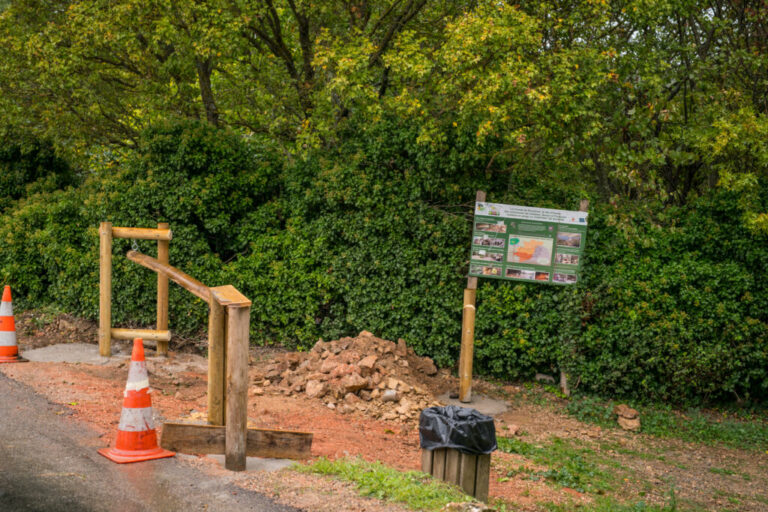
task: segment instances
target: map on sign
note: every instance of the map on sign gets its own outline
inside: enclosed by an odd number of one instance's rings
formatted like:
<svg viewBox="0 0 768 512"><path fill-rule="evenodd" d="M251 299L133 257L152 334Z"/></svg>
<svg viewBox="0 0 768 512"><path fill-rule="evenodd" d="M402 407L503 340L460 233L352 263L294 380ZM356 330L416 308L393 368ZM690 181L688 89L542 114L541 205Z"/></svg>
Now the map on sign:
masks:
<svg viewBox="0 0 768 512"><path fill-rule="evenodd" d="M479 202L476 204L469 274L473 276L515 280L543 282L566 285L578 282L587 230L587 212L558 210Z"/></svg>
<svg viewBox="0 0 768 512"><path fill-rule="evenodd" d="M523 236L511 238L509 242L508 261L515 263L523 263L541 265L549 265L552 259L552 249L553 243L552 239L524 237Z"/></svg>

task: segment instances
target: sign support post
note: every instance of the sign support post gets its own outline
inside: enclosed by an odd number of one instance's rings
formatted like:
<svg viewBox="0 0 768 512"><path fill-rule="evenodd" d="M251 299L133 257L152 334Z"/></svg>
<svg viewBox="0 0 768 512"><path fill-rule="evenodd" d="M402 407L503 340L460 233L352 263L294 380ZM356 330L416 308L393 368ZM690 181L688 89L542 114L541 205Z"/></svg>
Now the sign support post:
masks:
<svg viewBox="0 0 768 512"><path fill-rule="evenodd" d="M560 379L559 386L562 393L566 396L570 396L571 392L568 383L568 379L567 374L562 367L560 370ZM584 212L588 212L589 200L583 198L580 202L579 211Z"/></svg>
<svg viewBox="0 0 768 512"><path fill-rule="evenodd" d="M477 191L473 220L472 243L467 287L464 292L461 347L459 366L459 401L466 403L472 401L471 386L473 364L476 293L478 277L540 283L558 286L575 285L580 279L579 274L582 264L587 232L588 200L581 200L579 211L570 211L492 203L485 203L486 194L482 191ZM569 394L566 371L560 368L561 388L565 394Z"/></svg>
<svg viewBox="0 0 768 512"><path fill-rule="evenodd" d="M462 317L461 347L459 365L459 400L463 403L467 403L471 401L471 387L473 363L474 334L475 318L476 292L478 280L476 276L469 276L464 294ZM476 196L476 202L484 202L487 194L483 191L477 191Z"/></svg>

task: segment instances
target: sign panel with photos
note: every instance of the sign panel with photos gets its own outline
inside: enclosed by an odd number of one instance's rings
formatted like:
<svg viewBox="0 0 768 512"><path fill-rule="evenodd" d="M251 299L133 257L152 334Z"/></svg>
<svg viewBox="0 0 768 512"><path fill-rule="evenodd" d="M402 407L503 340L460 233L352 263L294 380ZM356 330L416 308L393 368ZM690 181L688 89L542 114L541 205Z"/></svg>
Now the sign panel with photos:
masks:
<svg viewBox="0 0 768 512"><path fill-rule="evenodd" d="M578 283L587 231L587 212L547 209L482 202L476 202L469 273L472 276L565 285Z"/></svg>

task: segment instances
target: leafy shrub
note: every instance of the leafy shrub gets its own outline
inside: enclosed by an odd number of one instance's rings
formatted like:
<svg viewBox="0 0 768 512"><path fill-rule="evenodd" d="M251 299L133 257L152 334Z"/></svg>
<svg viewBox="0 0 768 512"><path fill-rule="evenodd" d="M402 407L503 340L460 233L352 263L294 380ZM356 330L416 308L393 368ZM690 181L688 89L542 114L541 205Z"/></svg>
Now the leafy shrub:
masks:
<svg viewBox="0 0 768 512"><path fill-rule="evenodd" d="M93 319L98 315L98 224L106 219L116 225L150 226L164 220L172 226L171 263L210 286L232 283L252 300L252 341L307 348L319 337L333 338L366 329L389 339L403 338L420 354L430 355L445 367L458 358L462 300L471 226L469 213L476 188L486 189L493 201L549 207L572 207L583 193L580 186L554 188L552 179L530 180L527 174L493 168L479 174L494 141L479 152L473 138L460 132L449 134L443 145L418 144L419 126L387 119L344 135L335 150L308 151L300 158L276 154L267 144L199 123L160 124L144 133L139 150L94 171L80 187L31 195L3 214L0 223L0 281L17 286L19 307L50 305ZM486 280L479 286L476 328L476 371L508 379L528 379L538 372L568 371L577 389L606 395L690 402L738 397L763 400L768 394L768 349L766 325L768 251L765 238L746 229L737 197L717 190L685 207L642 208L637 204L593 204L583 280L574 288ZM155 317L155 275L121 257L132 243L116 239L113 279L115 324L152 325ZM171 328L182 333L201 331L206 327L206 306L181 288L171 286ZM154 255L154 244L140 241L140 250Z"/></svg>
<svg viewBox="0 0 768 512"><path fill-rule="evenodd" d="M0 137L0 213L9 206L10 202L38 192L50 192L77 183L78 177L74 168L67 160L59 156L51 142L27 135L16 130L8 129Z"/></svg>

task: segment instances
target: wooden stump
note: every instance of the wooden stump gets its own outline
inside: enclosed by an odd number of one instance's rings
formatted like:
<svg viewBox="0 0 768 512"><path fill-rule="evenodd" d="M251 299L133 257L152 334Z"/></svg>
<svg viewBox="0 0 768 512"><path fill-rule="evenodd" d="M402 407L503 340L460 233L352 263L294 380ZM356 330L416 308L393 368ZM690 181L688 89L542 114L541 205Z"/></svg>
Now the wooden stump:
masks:
<svg viewBox="0 0 768 512"><path fill-rule="evenodd" d="M466 494L470 495L483 502L487 502L488 498L490 470L490 454L480 455L465 454L456 449L436 449L434 450L422 450L422 471L451 484L458 485Z"/></svg>

